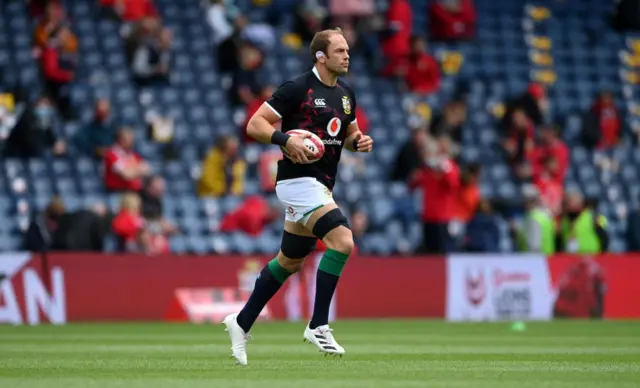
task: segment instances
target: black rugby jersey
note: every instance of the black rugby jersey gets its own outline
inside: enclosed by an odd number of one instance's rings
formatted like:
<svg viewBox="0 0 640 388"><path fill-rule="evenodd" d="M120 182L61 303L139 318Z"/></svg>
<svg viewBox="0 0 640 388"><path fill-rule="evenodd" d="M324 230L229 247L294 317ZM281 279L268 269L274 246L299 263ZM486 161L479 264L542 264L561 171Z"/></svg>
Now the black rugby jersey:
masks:
<svg viewBox="0 0 640 388"><path fill-rule="evenodd" d="M321 139L325 147L325 152L322 158L316 162L309 164L295 164L289 159L285 157L278 164L276 181L304 177L314 177L330 189L334 186L339 162L348 126L355 121L356 99L352 88L342 80L338 80L336 86L329 86L322 83L315 67L312 70L280 85L273 95L267 102L268 106L281 117L282 122L281 127L282 133L294 129L304 129L314 133Z"/></svg>

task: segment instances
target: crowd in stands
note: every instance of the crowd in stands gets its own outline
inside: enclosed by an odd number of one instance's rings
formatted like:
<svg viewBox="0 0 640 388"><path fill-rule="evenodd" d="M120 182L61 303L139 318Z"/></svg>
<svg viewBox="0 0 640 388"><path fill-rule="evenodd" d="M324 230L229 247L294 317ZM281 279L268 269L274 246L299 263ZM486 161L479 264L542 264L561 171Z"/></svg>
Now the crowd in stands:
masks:
<svg viewBox="0 0 640 388"><path fill-rule="evenodd" d="M440 253L456 251L499 252L498 216L508 218L517 250L551 253L557 251L592 253L608 250L607 220L599 214L594 200L574 191L565 192L564 183L572 152L562 139L562 128L554 120L545 85L533 82L526 91L495 108L495 125L501 129L500 150L523 190L517 204L483 197L479 187L482 165L461 161L463 130L469 117L464 88L440 110L412 123L412 136L398 151L388 179L423 192L421 212L423 235L420 253ZM219 137L205 155L195 181L196 193L201 199L244 194L248 164L257 163L262 193L273 193L277 161L282 157L278 149L266 151L250 163L240 150L252 141L243 130L248 119L272 93L275 85L259 75L278 38L276 27L284 15L293 12L295 29L282 38L291 50L304 50L316 32L329 26L340 26L352 48L352 54L365 57L376 75L392 80L419 105L441 89L442 61L429 50L429 41L474 41L477 17L472 0L432 0L429 10L429 39L413 33L413 10L409 0L390 0L386 11L378 13L373 1L330 0L326 7L314 1L272 0L265 21L257 22L242 13L231 1L209 0L203 6L203 16L210 26L217 70L235 116L228 119L236 124L239 132ZM60 0L30 1L31 15L37 22L33 37L33 61L39 61L45 86L43 95L29 102L5 82L0 97L0 133L5 141L3 157L37 158L48 152L56 156L74 152L102 161L104 192L122 194L119 211L112 213L102 203L76 212L65 212L63 197L56 196L41 214L35 214L25 233L25 249L103 250L106 235L115 235L118 251L141 251L151 255L170 251L169 237L182 231L163 215L164 180L136 150L136 130L116 122L111 113L110 99L98 98L93 112L75 112L68 87L75 81L82 36L77 36ZM133 81L139 88L140 99L144 101L146 88L171 88L173 32L165 26L152 0L99 0L105 18L119 21ZM602 89L585 115L581 142L592 150L609 150L622 142L623 120L611 92ZM224 216L218 228L219 232L242 232L256 237L272 222L281 222L282 209L263 195L249 195L236 208ZM173 121L150 108L145 116L146 136L163 145L167 160L180 151L172 146ZM356 243L367 232L370 210L347 205ZM631 250L640 250L640 210L629 214L627 247ZM364 171L364 161L357 155L343 155L342 168L355 176ZM81 121L81 130L70 140L58 134L60 121ZM366 112L358 106L357 117L363 133L371 126ZM17 105L25 106L23 111L15 111ZM417 212L411 205L406 211Z"/></svg>

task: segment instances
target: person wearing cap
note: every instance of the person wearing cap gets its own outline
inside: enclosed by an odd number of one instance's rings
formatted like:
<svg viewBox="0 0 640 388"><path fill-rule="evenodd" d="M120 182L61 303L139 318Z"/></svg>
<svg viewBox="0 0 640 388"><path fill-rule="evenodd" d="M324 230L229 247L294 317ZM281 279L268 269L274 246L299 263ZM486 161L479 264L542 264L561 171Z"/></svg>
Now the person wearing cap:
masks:
<svg viewBox="0 0 640 388"><path fill-rule="evenodd" d="M518 234L518 244L521 251L526 252L538 252L546 255L550 255L556 252L555 239L555 228L553 219L550 214L541 204L539 191L535 186L529 185L524 188L525 205L526 213L523 225Z"/></svg>

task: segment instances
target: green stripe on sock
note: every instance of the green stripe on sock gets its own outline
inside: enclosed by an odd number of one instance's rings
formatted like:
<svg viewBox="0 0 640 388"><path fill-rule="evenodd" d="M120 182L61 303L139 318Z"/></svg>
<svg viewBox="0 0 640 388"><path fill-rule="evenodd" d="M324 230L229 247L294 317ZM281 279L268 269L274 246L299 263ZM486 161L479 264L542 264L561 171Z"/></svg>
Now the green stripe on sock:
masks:
<svg viewBox="0 0 640 388"><path fill-rule="evenodd" d="M273 259L268 263L268 265L269 269L273 275L276 280L282 284L284 283L289 276L291 276L291 273L289 272L281 266L278 262L277 257Z"/></svg>
<svg viewBox="0 0 640 388"><path fill-rule="evenodd" d="M319 270L323 271L336 276L340 276L342 272L348 258L348 254L342 253L338 251L331 249L327 249L322 258L319 265Z"/></svg>

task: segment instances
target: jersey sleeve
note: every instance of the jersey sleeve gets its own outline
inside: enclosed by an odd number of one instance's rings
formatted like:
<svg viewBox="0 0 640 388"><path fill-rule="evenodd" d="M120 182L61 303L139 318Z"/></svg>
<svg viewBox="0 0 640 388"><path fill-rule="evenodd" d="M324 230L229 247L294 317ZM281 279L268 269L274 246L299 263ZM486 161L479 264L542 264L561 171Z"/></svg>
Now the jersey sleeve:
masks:
<svg viewBox="0 0 640 388"><path fill-rule="evenodd" d="M355 93L351 89L352 101L352 105L351 110L352 112L350 116L350 124L353 124L357 122L356 112L357 108L357 105Z"/></svg>
<svg viewBox="0 0 640 388"><path fill-rule="evenodd" d="M287 81L280 85L276 91L273 94L265 103L279 118L292 114L299 106L302 100L303 88L297 83L293 81Z"/></svg>

